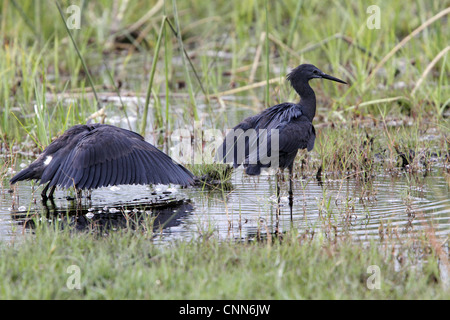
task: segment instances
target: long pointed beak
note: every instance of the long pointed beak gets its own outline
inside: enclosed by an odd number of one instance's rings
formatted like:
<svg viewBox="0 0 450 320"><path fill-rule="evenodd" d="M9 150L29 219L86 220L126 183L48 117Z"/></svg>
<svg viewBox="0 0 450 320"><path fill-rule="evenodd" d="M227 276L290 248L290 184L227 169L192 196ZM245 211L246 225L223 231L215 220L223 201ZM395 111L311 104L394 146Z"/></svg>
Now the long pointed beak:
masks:
<svg viewBox="0 0 450 320"><path fill-rule="evenodd" d="M324 73L324 74L321 75L322 77L323 78L334 81L339 82L344 84L348 84L344 81L339 79Z"/></svg>

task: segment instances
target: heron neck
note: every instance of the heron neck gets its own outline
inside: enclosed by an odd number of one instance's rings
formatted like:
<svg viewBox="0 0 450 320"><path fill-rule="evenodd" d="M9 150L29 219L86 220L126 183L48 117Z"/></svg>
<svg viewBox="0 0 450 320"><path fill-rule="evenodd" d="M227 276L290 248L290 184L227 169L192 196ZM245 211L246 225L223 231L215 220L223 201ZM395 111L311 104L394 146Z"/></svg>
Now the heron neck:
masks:
<svg viewBox="0 0 450 320"><path fill-rule="evenodd" d="M295 88L296 92L300 95L300 104L302 107L302 111L308 119L312 122L316 112L316 99L315 94L313 90L309 85L307 81L301 85L303 86L297 87Z"/></svg>

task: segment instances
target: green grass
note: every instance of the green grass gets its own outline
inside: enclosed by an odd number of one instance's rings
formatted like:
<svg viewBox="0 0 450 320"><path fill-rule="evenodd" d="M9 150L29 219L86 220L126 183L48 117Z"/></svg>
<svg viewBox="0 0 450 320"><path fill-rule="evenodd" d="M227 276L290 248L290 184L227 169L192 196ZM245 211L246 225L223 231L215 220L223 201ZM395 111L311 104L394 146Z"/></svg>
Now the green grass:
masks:
<svg viewBox="0 0 450 320"><path fill-rule="evenodd" d="M111 7L109 1L83 2L81 30L70 30L78 49L74 47L55 4L48 2L38 5L32 0L1 3L3 45L0 50L2 83L0 94L5 105L0 111L0 132L3 140L22 141L28 136L34 137L39 144L45 145L55 132L61 131L61 118L67 118L68 103L61 98L61 94L74 97L80 109L64 122L68 126L82 122L97 109L92 87L96 88L99 98L106 93L115 92L112 88L120 81L122 89L149 98L153 112L149 113L153 131L163 136L179 127L173 108L181 105L183 120L188 123L201 118L209 127L221 129L232 126L226 114L240 113L232 101L225 100L225 111L217 100L205 98L204 93L213 94L282 76L301 62L311 62L328 72L350 81L350 87L315 81L314 86L320 98L321 115L334 121L380 115L380 103L369 103L382 99L404 97L383 106L387 114L398 117L419 115L448 128L448 120L443 116L448 108L448 60L445 55L437 61L413 95L412 91L427 67L449 41L444 18L433 23L409 41L380 67L379 74L367 81L372 69L403 39L433 15L445 10L443 3L436 1L416 1L405 8L401 3L382 1L378 4L381 11L381 29L366 28L367 15L365 4L350 2L324 4L318 0L307 4L292 0L280 2L234 1L211 3L166 1L158 2L158 8L139 29L130 28L151 8L146 1L132 1L122 8ZM277 102L298 99L286 83L242 91L237 97L253 97L242 102L255 112ZM132 40L130 32L140 30L144 42L115 51L114 35L125 35ZM33 120L34 107L41 103L46 125ZM63 14L68 5L67 1L59 1ZM107 114L114 114L117 107L107 106ZM23 120L21 126L11 113ZM178 99L168 98L177 93ZM254 55L260 46L260 55ZM405 109L403 101L409 101ZM160 28L164 23L163 34Z"/></svg>
<svg viewBox="0 0 450 320"><path fill-rule="evenodd" d="M351 242L342 237L329 241L319 235L291 233L284 234L282 240L271 238L261 242L237 243L233 240L219 241L213 237L174 243L162 248L151 241L151 233L140 231L122 230L104 236L87 233L73 233L68 230L58 232L47 226L40 226L34 236L26 236L16 243L0 245L0 298L5 299L448 299L450 294L439 277L437 253L429 247L429 240L424 237L421 242L407 242L395 250L388 240L364 244ZM367 284L372 273L368 271L369 266L378 266L380 273L380 289L369 289ZM80 289L71 289L66 285L72 283L71 265L79 269Z"/></svg>

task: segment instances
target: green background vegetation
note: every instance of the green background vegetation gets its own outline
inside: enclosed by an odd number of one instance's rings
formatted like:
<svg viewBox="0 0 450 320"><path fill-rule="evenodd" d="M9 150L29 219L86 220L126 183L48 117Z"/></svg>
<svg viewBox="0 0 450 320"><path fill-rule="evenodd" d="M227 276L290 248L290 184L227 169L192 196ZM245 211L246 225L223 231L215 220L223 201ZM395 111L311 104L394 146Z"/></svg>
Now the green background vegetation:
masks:
<svg viewBox="0 0 450 320"><path fill-rule="evenodd" d="M210 127L229 128L226 113L255 112L278 102L296 100L295 94L283 80L289 70L301 63L310 62L327 72L348 80L350 87L315 80L314 87L319 97L319 114L316 122L330 121L339 123L379 116L411 116L413 122L421 122L426 118L442 129L443 114L448 110L448 62L445 54L436 62L412 95L414 89L426 69L449 43L445 1L377 2L380 9L380 29L369 29L366 22L372 14L366 13L369 3L346 1L217 1L213 3L193 1L83 1L75 2L81 9L80 29L70 30L84 59L99 98L115 93L119 86L120 93L151 98L151 119L155 133L170 132L178 127L173 115L176 107L182 108L183 121L202 120ZM0 132L4 142L21 141L32 136L40 146L46 146L51 138L71 125L84 122L97 108L90 83L81 61L69 37L54 1L4 1L0 4L2 44L0 51L1 97ZM217 95L232 89L253 85L275 78L280 79L269 86L261 85L233 94L243 100L216 99ZM395 54L389 54L395 46L428 20L439 13L444 15L408 41ZM69 1L59 1L62 11L68 19L71 14L66 12ZM118 107L106 104L107 111L117 111ZM189 60L180 52L180 45L185 49ZM149 91L150 77L153 73L152 85ZM169 23L162 24L164 15ZM143 22L139 20L150 11ZM139 105L141 115L145 106ZM385 63L378 65L388 55ZM181 30L176 37L177 27Z"/></svg>

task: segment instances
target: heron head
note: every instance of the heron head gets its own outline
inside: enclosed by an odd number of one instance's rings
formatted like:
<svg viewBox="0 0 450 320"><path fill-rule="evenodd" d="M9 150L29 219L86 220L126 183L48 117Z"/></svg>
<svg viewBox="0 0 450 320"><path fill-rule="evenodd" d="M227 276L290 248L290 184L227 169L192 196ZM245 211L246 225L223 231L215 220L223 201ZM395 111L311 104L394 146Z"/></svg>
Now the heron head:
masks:
<svg viewBox="0 0 450 320"><path fill-rule="evenodd" d="M300 82L306 82L312 79L317 78L321 78L347 84L345 81L339 79L329 75L325 73L312 64L302 64L292 70L287 76L287 80L289 80L292 84Z"/></svg>

